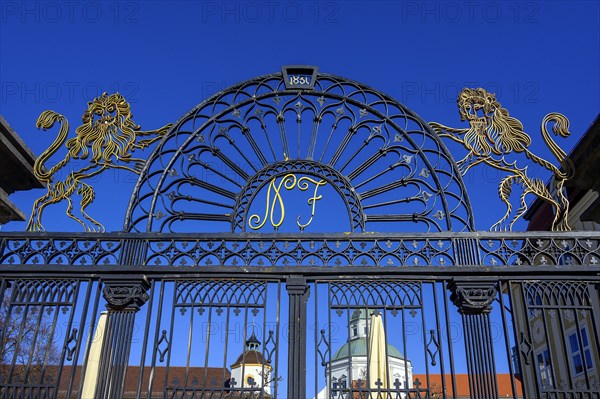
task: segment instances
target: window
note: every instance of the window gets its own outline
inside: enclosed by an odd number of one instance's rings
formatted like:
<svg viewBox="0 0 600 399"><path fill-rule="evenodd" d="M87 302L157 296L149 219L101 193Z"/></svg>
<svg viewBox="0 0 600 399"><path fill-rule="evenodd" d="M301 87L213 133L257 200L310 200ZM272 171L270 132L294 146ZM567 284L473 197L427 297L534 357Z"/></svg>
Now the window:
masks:
<svg viewBox="0 0 600 399"><path fill-rule="evenodd" d="M356 337L358 334L358 329L357 325L354 325L353 328L353 337Z"/></svg>
<svg viewBox="0 0 600 399"><path fill-rule="evenodd" d="M574 375L578 375L584 373L584 361L588 370L592 370L594 366L587 334L587 328L584 326L579 329L581 339L581 343L583 347L581 351L580 341L576 330L568 335L568 341L570 352L572 366Z"/></svg>
<svg viewBox="0 0 600 399"><path fill-rule="evenodd" d="M344 389L346 389L347 388L346 377L345 375L342 375L339 380L339 388Z"/></svg>
<svg viewBox="0 0 600 399"><path fill-rule="evenodd" d="M333 397L337 396L338 392L339 385L336 377L333 377L332 380L332 397Z"/></svg>
<svg viewBox="0 0 600 399"><path fill-rule="evenodd" d="M550 359L550 354L548 348L536 354L536 367L541 385L542 389L549 388L554 388L553 379L552 365Z"/></svg>
<svg viewBox="0 0 600 399"><path fill-rule="evenodd" d="M344 392L339 390L343 390L347 388L347 378L345 374L341 375L338 380L335 376L332 379L332 385L331 396L334 398L339 397L337 396L342 397L342 396Z"/></svg>
<svg viewBox="0 0 600 399"><path fill-rule="evenodd" d="M346 382L347 376L344 374L342 374L339 378L338 380L340 389L341 388L346 388Z"/></svg>

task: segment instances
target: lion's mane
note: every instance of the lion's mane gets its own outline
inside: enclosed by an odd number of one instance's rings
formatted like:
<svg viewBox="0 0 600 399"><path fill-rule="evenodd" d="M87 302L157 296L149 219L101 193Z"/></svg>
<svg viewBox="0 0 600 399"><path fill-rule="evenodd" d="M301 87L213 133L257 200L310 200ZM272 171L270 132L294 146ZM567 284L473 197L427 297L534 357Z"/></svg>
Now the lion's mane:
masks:
<svg viewBox="0 0 600 399"><path fill-rule="evenodd" d="M523 152L531 143L530 137L526 134L520 121L510 115L507 109L501 107L494 94L486 92L483 88L474 89L466 88L461 91L458 100L459 110L462 120L468 119L471 125L464 138L465 145L475 154L485 156L494 153L500 155L512 152ZM483 116L478 119L469 114L468 108L474 108L483 112Z"/></svg>
<svg viewBox="0 0 600 399"><path fill-rule="evenodd" d="M141 128L133 121L129 105L119 93L108 95L104 93L91 102L82 117L83 124L76 129L76 136L67 141L66 145L72 158L86 159L91 152L91 160L95 162L103 161L108 162L121 158L126 158L130 156L129 150L136 137L136 131ZM96 110L111 110L115 115L109 118L109 123L104 123L103 118L94 120Z"/></svg>

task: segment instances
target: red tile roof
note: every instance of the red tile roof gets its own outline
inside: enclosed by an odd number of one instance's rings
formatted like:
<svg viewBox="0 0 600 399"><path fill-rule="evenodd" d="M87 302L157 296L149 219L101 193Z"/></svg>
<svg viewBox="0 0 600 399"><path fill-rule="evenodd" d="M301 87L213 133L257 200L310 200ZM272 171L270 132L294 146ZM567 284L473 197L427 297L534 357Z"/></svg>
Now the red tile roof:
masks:
<svg viewBox="0 0 600 399"><path fill-rule="evenodd" d="M175 388L179 388L198 389L204 391L209 398L216 399L223 397L226 393L224 383L230 376L229 370L215 367L204 368L200 367L189 367L187 375L187 384L186 381L186 367L178 367L170 366L168 374L168 382L165 367L155 367L153 373L152 398L164 398L164 387ZM128 366L125 381L125 386L123 399L133 398L136 397L140 375L140 366ZM65 366L62 371L62 376L59 388L59 398L64 398L67 392L72 370L72 366ZM150 376L153 370L148 366L144 367L141 382L141 396L146 397L149 387ZM77 366L75 373L71 394L75 396L79 390L81 366ZM48 367L47 374L56 376L57 372L57 367Z"/></svg>
<svg viewBox="0 0 600 399"><path fill-rule="evenodd" d="M513 398L513 394L510 374L497 374L496 376L498 388L498 398ZM457 398L470 398L470 392L468 374L455 374L456 394ZM429 377L430 386L429 388L435 392L442 392L442 374L430 374ZM454 394L452 389L451 376L449 375L445 375L446 393L449 397ZM413 380L419 379L422 384L419 388L426 389L427 387L426 382L428 377L424 374L413 374ZM514 380L517 398L522 398L523 396L521 382L515 378Z"/></svg>

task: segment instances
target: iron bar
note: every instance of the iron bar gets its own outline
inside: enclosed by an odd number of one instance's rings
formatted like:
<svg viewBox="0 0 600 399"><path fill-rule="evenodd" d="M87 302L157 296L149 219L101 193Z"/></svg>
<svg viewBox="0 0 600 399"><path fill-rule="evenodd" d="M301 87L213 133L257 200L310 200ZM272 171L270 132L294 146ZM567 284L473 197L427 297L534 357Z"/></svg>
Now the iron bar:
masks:
<svg viewBox="0 0 600 399"><path fill-rule="evenodd" d="M306 310L309 288L306 284L306 280L298 277L291 277L287 280L286 287L289 297L289 311L288 358L288 375L292 377L288 381L288 398L306 398L306 383L299 378L292 376L306 376Z"/></svg>
<svg viewBox="0 0 600 399"><path fill-rule="evenodd" d="M509 283L503 281L499 282L500 286L499 293L499 300L500 310L502 318L502 324L503 328L505 349L508 362L510 377L512 393L513 397L517 397L517 390L515 384L515 373L512 360L511 350L508 325L506 318L507 309L504 303L504 293L510 290ZM514 318L512 320L513 324L515 323ZM511 312L512 314L512 307Z"/></svg>

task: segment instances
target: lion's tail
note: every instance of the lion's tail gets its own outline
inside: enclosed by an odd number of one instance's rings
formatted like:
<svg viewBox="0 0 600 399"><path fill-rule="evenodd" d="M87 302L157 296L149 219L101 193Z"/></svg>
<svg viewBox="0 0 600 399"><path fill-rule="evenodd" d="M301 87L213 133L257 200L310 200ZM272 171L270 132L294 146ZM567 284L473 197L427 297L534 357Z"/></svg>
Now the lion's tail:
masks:
<svg viewBox="0 0 600 399"><path fill-rule="evenodd" d="M68 155L60 162L47 171L44 166L45 162L60 148L65 141L67 137L69 129L69 124L65 117L53 111L48 110L41 113L36 123L36 128L46 130L50 128L57 122L61 124L59 132L56 138L49 148L44 151L35 161L33 170L36 177L40 180L46 182L50 182L53 174L67 163L69 159Z"/></svg>
<svg viewBox="0 0 600 399"><path fill-rule="evenodd" d="M555 135L565 138L570 135L569 128L569 120L563 115L559 113L550 113L543 118L541 125L541 131L543 139L549 148L561 165L561 169L558 168L551 163L527 151L527 155L530 159L554 172L557 178L564 180L572 178L574 174L574 166L571 160L567 155L555 142L550 135L548 129L548 125L553 122L552 130Z"/></svg>

